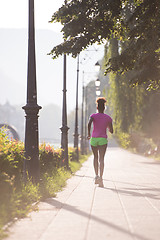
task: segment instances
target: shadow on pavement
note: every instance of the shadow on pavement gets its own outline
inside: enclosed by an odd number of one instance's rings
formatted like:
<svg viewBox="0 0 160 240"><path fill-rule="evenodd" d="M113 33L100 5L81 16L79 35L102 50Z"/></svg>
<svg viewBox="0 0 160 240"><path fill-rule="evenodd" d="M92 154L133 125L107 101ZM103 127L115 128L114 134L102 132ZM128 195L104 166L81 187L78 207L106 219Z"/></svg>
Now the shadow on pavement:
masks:
<svg viewBox="0 0 160 240"><path fill-rule="evenodd" d="M160 195L158 194L146 193L142 193L142 192L146 191L159 192L160 192L160 188L146 188L146 186L140 185L124 182L120 182L118 181L118 183L121 183L134 186L138 186L138 188L131 188L133 187L120 189L110 188L104 187L104 189L108 190L112 190L112 191L127 195L129 196L140 197L145 196L143 197L151 198L156 200L160 200ZM94 181L94 177L88 176L83 175L75 174L75 176L83 178L84 176L84 178L88 178L93 179L93 183ZM104 179L102 180L105 182L114 182L110 180ZM140 194L140 192L137 191L141 191L141 192ZM113 181L115 182L117 182L117 181Z"/></svg>
<svg viewBox="0 0 160 240"><path fill-rule="evenodd" d="M116 229L116 230L121 232L129 236L133 237L133 236L140 240L149 240L149 239L142 236L138 234L134 233L134 235L130 232L127 230L108 221L106 221L94 215L90 214L87 213L81 210L76 207L65 203L59 202L59 201L52 198L50 198L43 202L45 202L59 209L63 208L64 209L68 211L70 211L76 214L80 215L89 219L91 219L102 224L110 227ZM96 187L95 188L96 190Z"/></svg>
<svg viewBox="0 0 160 240"><path fill-rule="evenodd" d="M156 161L156 160L152 162L141 162L142 164L155 165L159 165L160 167L160 161Z"/></svg>
<svg viewBox="0 0 160 240"><path fill-rule="evenodd" d="M119 188L117 189L104 187L104 189L113 191L114 192L122 194L127 196L128 194L128 196L137 197L143 197L141 196L145 197L150 198L157 200L160 200L160 195L158 194L146 193L146 191L159 192L160 192L160 188L153 188L155 189L149 188L129 188L119 189ZM140 191L142 192L139 192Z"/></svg>

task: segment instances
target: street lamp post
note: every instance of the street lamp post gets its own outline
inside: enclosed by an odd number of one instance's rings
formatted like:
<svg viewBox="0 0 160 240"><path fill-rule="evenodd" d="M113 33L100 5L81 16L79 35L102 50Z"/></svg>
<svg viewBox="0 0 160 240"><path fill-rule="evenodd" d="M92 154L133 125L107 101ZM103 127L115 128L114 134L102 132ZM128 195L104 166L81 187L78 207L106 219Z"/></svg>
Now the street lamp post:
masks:
<svg viewBox="0 0 160 240"><path fill-rule="evenodd" d="M68 158L68 133L69 127L67 125L67 111L66 94L67 90L66 89L66 54L64 54L64 67L63 84L63 99L62 116L62 127L60 128L62 133L61 134L61 147L63 150L63 156L64 164L66 167L67 168L69 167Z"/></svg>
<svg viewBox="0 0 160 240"><path fill-rule="evenodd" d="M85 151L86 155L88 151L88 145L87 134L88 130L87 132L88 128L87 130L88 116L88 101L87 100L88 90L86 85L85 90Z"/></svg>
<svg viewBox="0 0 160 240"><path fill-rule="evenodd" d="M77 76L76 91L76 102L75 117L75 125L74 140L74 147L76 150L76 157L77 159L75 160L79 161L79 157L78 142L78 135L79 137L78 130L78 90L79 74L79 54L77 57Z"/></svg>
<svg viewBox="0 0 160 240"><path fill-rule="evenodd" d="M24 176L26 179L26 170L28 170L29 176L30 177L31 177L33 181L37 183L39 180L39 148L38 127L38 115L39 111L42 107L37 104L37 98L36 77L36 67L35 46L35 38L34 17L34 0L29 0L29 28L28 35L29 33L28 42L28 64L27 85L27 104L22 108L25 110L26 116L25 140L25 151L24 172Z"/></svg>
<svg viewBox="0 0 160 240"><path fill-rule="evenodd" d="M68 170L69 167L68 156L68 133L69 127L67 125L67 109L66 92L67 92L66 87L66 67L67 63L66 54L64 54L64 64L63 81L63 99L62 116L62 127L60 128L61 130L61 147L63 150L63 156L64 164ZM65 4L67 4L67 1L65 0Z"/></svg>
<svg viewBox="0 0 160 240"><path fill-rule="evenodd" d="M81 153L83 156L84 152L84 130L83 132L84 126L84 71L83 73L83 81L82 85L83 83L82 90L82 103L81 118Z"/></svg>

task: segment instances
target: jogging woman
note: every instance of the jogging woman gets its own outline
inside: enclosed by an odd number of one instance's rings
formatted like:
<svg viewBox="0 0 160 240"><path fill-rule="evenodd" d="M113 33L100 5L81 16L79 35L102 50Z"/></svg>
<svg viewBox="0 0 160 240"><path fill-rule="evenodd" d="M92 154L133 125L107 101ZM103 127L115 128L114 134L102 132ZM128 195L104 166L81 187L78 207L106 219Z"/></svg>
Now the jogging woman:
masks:
<svg viewBox="0 0 160 240"><path fill-rule="evenodd" d="M99 184L100 187L103 187L103 179L102 179L104 168L104 158L107 147L108 142L107 135L107 129L111 132L109 133L113 133L113 131L112 118L108 115L104 113L106 100L106 99L101 97L96 100L97 105L98 113L92 114L90 117L88 124L88 139L90 139L90 142L94 157L94 164L95 176L95 184ZM98 170L98 161L100 164L100 175L99 177ZM92 136L90 133L92 123L93 123L93 127Z"/></svg>

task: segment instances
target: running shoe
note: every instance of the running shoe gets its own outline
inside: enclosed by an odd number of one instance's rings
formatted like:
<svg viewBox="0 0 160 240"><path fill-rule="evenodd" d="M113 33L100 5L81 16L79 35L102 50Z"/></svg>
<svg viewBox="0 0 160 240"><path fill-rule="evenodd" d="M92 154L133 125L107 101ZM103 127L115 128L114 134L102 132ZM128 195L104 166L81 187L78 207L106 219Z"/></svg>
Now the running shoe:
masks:
<svg viewBox="0 0 160 240"><path fill-rule="evenodd" d="M104 186L103 181L100 177L99 179L99 187L103 188Z"/></svg>
<svg viewBox="0 0 160 240"><path fill-rule="evenodd" d="M100 177L97 175L95 178L95 184L99 184L100 180Z"/></svg>

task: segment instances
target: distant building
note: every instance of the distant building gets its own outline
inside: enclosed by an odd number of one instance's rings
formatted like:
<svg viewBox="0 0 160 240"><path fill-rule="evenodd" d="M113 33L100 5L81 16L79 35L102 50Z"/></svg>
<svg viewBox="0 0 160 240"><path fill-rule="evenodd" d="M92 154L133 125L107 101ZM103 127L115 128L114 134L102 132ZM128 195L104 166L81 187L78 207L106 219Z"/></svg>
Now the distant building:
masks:
<svg viewBox="0 0 160 240"><path fill-rule="evenodd" d="M0 124L4 124L12 126L17 130L19 136L22 141L24 140L24 113L20 106L13 106L7 101L4 105L0 105Z"/></svg>

